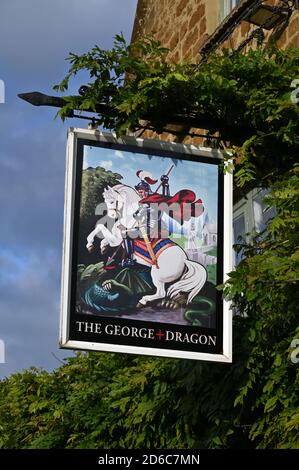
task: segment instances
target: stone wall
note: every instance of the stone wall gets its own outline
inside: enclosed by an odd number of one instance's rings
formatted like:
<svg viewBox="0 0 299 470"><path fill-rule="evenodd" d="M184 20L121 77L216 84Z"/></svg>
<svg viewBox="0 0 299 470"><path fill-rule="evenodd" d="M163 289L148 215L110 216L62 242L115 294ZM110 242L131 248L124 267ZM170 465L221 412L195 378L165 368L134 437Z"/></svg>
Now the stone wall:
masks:
<svg viewBox="0 0 299 470"><path fill-rule="evenodd" d="M217 15L207 15L208 11L212 11L212 7L217 5L217 0L199 0L139 0L133 32L132 41L133 41L146 34L155 33L155 37L161 41L162 45L170 49L169 60L173 62L181 62L190 58L195 59L199 57L199 50L206 37L208 25L211 31L217 27L218 21ZM209 23L207 20L207 16L209 16Z"/></svg>

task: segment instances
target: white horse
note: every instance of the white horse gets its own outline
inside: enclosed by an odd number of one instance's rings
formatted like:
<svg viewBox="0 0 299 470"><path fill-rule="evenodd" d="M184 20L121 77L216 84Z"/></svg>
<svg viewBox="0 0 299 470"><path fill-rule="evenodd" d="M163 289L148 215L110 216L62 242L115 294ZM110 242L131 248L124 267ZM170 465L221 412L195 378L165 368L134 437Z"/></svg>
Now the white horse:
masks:
<svg viewBox="0 0 299 470"><path fill-rule="evenodd" d="M145 296L140 300L140 304L145 305L150 302L170 296L173 300L182 292L188 293L187 303L190 303L194 297L198 294L204 285L207 279L207 273L205 268L199 263L189 260L184 250L178 245L169 245L158 257L156 265L142 258L134 251L133 258L140 264L151 267L151 275L153 283L157 290L155 294L151 295ZM119 246L123 241L123 237L119 225L124 227L129 230L136 226L136 221L133 215L140 207L139 205L140 197L134 189L125 185L120 184L112 187L108 187L103 193L104 198L107 208L107 215L111 218L117 220L114 225L111 231L101 223L97 224L96 228L91 232L87 238L87 249L92 248L95 235L102 238L101 245L102 250L107 245L114 247ZM165 284L171 284L166 293Z"/></svg>

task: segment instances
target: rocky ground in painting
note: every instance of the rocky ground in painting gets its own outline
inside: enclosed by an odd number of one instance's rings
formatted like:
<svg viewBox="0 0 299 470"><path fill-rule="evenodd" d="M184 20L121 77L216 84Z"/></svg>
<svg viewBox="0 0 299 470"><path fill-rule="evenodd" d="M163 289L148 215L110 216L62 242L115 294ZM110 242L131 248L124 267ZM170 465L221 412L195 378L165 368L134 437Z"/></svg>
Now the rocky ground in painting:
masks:
<svg viewBox="0 0 299 470"><path fill-rule="evenodd" d="M148 322L157 322L174 324L181 325L191 325L184 317L184 308L172 309L167 308L155 307L147 306L149 307L138 308L134 309L127 313L119 313L116 315L110 315L106 313L101 313L84 309L81 313L102 316L110 316L114 318L119 318L132 320L136 320ZM213 328L215 319L209 317L202 319L203 325L201 326L208 328Z"/></svg>
<svg viewBox="0 0 299 470"><path fill-rule="evenodd" d="M119 315L120 318L124 318L137 320L144 321L151 321L165 323L169 323L183 325L187 325L188 323L184 317L184 308L175 309L175 310L159 308L159 310L153 307L148 306L140 309L136 309L129 314Z"/></svg>

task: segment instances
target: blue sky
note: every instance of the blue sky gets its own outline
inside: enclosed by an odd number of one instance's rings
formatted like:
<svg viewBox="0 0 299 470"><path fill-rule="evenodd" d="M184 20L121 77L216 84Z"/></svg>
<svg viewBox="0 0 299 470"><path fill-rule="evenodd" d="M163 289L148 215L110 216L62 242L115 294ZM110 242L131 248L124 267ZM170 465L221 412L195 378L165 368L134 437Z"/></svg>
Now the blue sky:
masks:
<svg viewBox="0 0 299 470"><path fill-rule="evenodd" d="M43 367L49 370L60 365L54 355L61 359L71 353L58 349L59 312L62 238L66 133L69 126L86 127L86 121L70 120L63 124L59 119L54 120L55 108L33 107L17 98L17 93L37 91L55 95L51 87L60 81L68 69L65 59L70 52L81 53L87 51L97 43L104 48L111 48L115 34L122 32L130 41L137 0L1 0L0 13L0 79L5 82L6 99L4 104L0 103L0 218L1 222L0 239L0 338L5 342L6 354L6 364L0 364L0 378L30 366ZM74 93L87 78L81 74L72 82L70 93Z"/></svg>
<svg viewBox="0 0 299 470"><path fill-rule="evenodd" d="M83 168L100 166L108 170L119 173L123 176L122 182L130 186L136 185L139 181L136 175L136 170L143 170L151 172L155 180L161 178L159 177L166 172L174 162L169 158L165 157L149 156L142 154L127 152L123 152L97 147L89 147L85 146ZM171 195L182 189L188 189L193 190L197 197L202 199L205 209L205 214L209 213L209 219L217 222L218 173L218 167L214 165L198 162L176 160L176 164L170 175L170 187Z"/></svg>

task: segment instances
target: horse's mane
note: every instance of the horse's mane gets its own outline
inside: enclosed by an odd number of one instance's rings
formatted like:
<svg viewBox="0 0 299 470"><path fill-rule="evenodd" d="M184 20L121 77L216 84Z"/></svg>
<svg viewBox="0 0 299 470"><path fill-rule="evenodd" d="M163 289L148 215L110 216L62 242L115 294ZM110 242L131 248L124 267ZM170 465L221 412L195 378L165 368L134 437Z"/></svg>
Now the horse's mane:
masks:
<svg viewBox="0 0 299 470"><path fill-rule="evenodd" d="M136 190L129 186L121 184L120 184L113 186L112 189L118 192L125 200L124 213L123 215L131 217L133 213L137 211L139 206L140 197L137 192Z"/></svg>

